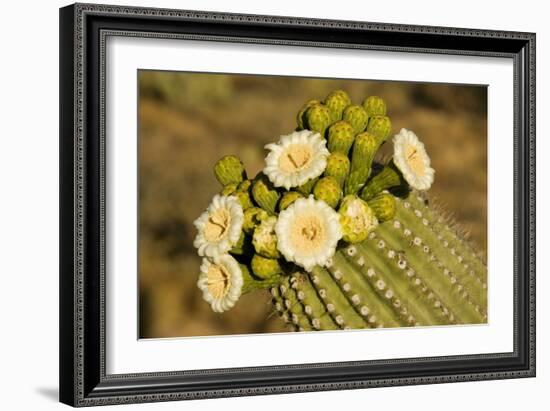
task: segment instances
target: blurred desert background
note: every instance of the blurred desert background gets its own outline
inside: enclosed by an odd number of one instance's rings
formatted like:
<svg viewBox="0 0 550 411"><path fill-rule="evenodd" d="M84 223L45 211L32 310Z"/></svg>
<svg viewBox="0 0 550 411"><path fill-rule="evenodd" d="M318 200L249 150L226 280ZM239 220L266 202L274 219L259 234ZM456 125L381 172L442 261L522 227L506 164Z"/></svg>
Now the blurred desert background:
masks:
<svg viewBox="0 0 550 411"><path fill-rule="evenodd" d="M485 252L487 244L487 96L485 87L418 83L315 79L286 77L204 74L151 71L139 71L139 234L140 338L149 338L219 335L288 331L272 311L268 292L242 296L234 308L222 314L213 313L196 286L200 263L192 244L195 234L193 223L220 189L212 171L213 164L223 155L234 154L242 159L251 177L263 168L265 152L263 146L294 130L296 113L308 99L322 99L333 89L342 89L348 92L355 104L360 104L365 96L378 95L386 101L394 135L403 127L414 131L425 144L437 176L429 193L471 233L471 238L481 251Z"/></svg>

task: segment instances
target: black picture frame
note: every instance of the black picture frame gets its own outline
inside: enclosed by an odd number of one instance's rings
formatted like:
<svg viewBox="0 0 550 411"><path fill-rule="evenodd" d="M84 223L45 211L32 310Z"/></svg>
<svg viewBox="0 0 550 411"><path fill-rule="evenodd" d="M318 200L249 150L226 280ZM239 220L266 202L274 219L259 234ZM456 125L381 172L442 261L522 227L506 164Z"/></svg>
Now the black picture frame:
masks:
<svg viewBox="0 0 550 411"><path fill-rule="evenodd" d="M528 33L343 21L83 4L75 4L60 9L60 335L60 401L75 406L81 406L312 391L526 377L535 377L535 33ZM202 371L187 370L126 375L107 375L105 371L105 156L104 65L105 38L110 35L193 39L359 49L512 58L514 67L514 201L514 277L514 350L510 353L501 353L399 360L383 360L225 369Z"/></svg>

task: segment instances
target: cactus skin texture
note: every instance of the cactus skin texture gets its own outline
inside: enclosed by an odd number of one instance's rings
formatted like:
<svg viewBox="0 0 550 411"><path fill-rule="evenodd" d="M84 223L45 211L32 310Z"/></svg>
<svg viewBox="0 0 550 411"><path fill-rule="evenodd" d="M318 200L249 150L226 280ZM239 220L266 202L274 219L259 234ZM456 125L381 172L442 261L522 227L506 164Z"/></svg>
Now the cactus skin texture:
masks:
<svg viewBox="0 0 550 411"><path fill-rule="evenodd" d="M485 323L487 319L487 270L485 264L447 223L444 219L425 205L425 199L416 192L411 192L407 198L396 200L394 217L378 225L363 242L340 247L328 268L316 267L311 273L296 271L290 274L276 287L271 288L274 306L281 317L294 330L325 330Z"/></svg>

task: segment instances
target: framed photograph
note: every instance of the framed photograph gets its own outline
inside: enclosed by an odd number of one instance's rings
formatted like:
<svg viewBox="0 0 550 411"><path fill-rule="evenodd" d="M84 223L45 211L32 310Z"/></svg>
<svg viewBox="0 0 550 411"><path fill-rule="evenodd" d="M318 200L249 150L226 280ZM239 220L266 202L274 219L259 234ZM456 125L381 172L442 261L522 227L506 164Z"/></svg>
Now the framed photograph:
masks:
<svg viewBox="0 0 550 411"><path fill-rule="evenodd" d="M81 406L528 377L535 376L535 34L527 33L81 4L60 9L60 234L60 401Z"/></svg>

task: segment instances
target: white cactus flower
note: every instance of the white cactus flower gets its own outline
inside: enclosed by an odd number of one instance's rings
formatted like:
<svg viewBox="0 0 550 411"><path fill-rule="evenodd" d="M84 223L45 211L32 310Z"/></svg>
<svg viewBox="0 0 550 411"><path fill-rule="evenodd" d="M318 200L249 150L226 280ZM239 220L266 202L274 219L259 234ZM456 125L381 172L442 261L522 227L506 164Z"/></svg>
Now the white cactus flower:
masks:
<svg viewBox="0 0 550 411"><path fill-rule="evenodd" d="M266 166L263 171L268 177L271 182L277 187L284 187L288 190L292 187L300 186L308 181L321 175L324 171L326 167L327 159L330 153L326 147L326 142L319 133L315 133L309 130L303 130L287 135L282 136L277 144L269 144L264 147L270 151L266 158Z"/></svg>
<svg viewBox="0 0 550 411"><path fill-rule="evenodd" d="M228 254L217 257L214 261L204 257L200 269L200 275L197 283L198 287L203 293L203 299L210 304L213 312L223 312L233 307L240 297L243 284L243 278L242 271L237 261Z"/></svg>
<svg viewBox="0 0 550 411"><path fill-rule="evenodd" d="M244 213L241 205L236 196L222 196L218 194L213 199L206 211L194 222L198 232L193 244L198 250L198 255L214 258L227 253L238 241L240 237L244 218Z"/></svg>
<svg viewBox="0 0 550 411"><path fill-rule="evenodd" d="M420 190L428 190L433 183L435 171L430 166L430 159L426 152L424 144L420 141L414 132L407 130L403 128L393 139L394 147L394 151L393 160L398 169L400 170L408 184L413 188Z"/></svg>
<svg viewBox="0 0 550 411"><path fill-rule="evenodd" d="M313 195L306 199L302 198L297 200L286 209L280 212L275 228L278 240L277 247L287 261L291 261L310 272L315 265L324 266L329 263L335 252L338 241L342 238L342 234L339 219L339 214L324 202L315 200Z"/></svg>

